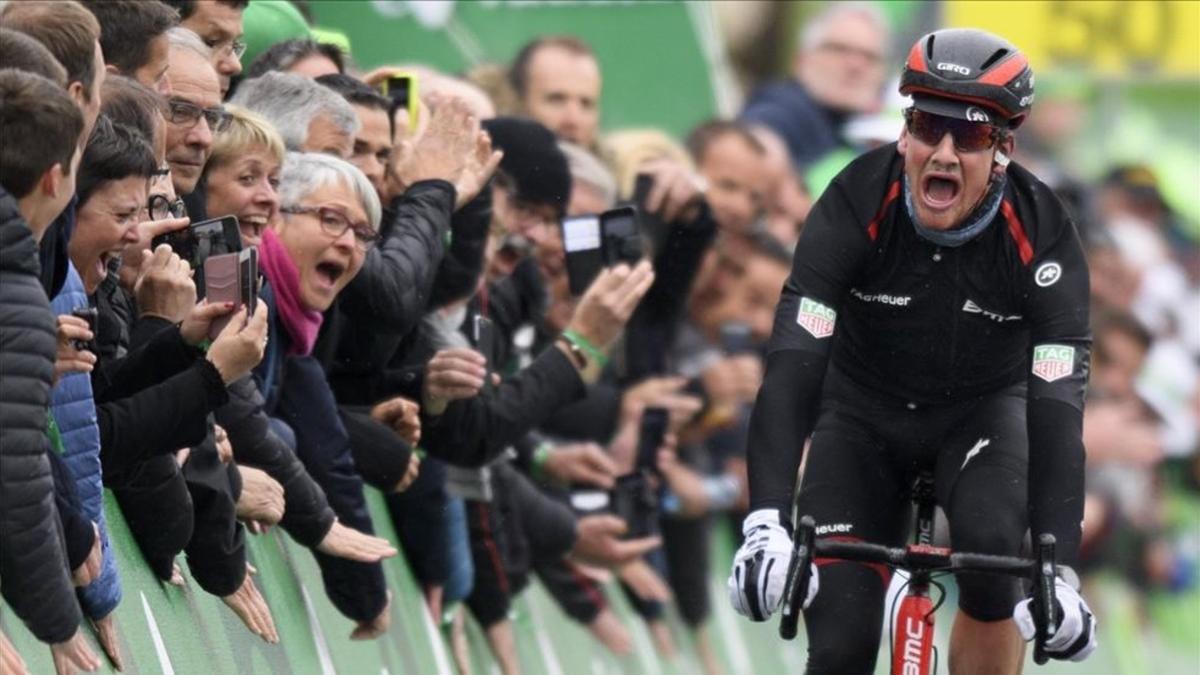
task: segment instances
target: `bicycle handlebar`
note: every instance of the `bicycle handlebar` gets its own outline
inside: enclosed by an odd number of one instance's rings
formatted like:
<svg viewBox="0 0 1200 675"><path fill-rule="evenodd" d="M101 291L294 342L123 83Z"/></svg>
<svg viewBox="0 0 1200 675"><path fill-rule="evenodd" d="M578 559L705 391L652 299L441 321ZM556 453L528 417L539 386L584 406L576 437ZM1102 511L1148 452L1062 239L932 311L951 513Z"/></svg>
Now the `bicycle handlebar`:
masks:
<svg viewBox="0 0 1200 675"><path fill-rule="evenodd" d="M811 516L802 516L796 530L784 593L780 630L781 637L789 641L795 637L803 601L800 594L807 589L811 562L818 557L868 563L879 563L911 571L964 571L999 574L1025 578L1033 581L1035 590L1031 609L1037 628L1035 639L1035 662L1042 665L1049 658L1044 649L1045 643L1057 630L1060 617L1055 591L1056 566L1055 561L1055 538L1050 533L1039 536L1037 559L961 552L929 546L914 546L895 548L859 541L815 540L815 522Z"/></svg>

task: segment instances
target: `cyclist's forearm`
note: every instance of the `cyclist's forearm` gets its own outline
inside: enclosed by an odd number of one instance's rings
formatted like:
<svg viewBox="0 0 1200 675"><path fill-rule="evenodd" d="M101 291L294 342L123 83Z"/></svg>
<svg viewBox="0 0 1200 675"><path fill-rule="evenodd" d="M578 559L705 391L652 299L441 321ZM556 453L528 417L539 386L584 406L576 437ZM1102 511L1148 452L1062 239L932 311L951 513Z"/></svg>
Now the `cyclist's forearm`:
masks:
<svg viewBox="0 0 1200 675"><path fill-rule="evenodd" d="M827 361L827 356L799 350L776 351L768 357L764 379L751 417L748 447L748 467L751 509L778 509L786 520L791 518L791 504L805 440L815 422L817 403Z"/></svg>
<svg viewBox="0 0 1200 675"><path fill-rule="evenodd" d="M1061 401L1043 398L1030 400L1028 407L1029 451L1029 496L1030 528L1035 537L1044 533L1054 534L1056 541L1056 554L1058 562L1072 566L1076 565L1081 536L1081 522L1083 517L1085 452L1082 442L1082 411Z"/></svg>

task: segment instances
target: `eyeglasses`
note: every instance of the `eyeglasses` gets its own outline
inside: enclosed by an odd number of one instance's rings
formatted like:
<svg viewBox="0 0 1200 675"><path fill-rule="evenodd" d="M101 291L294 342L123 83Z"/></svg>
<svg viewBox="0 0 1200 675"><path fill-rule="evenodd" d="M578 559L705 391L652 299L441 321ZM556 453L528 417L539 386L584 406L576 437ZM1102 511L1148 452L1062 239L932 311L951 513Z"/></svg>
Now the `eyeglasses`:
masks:
<svg viewBox="0 0 1200 675"><path fill-rule="evenodd" d="M220 108L205 108L181 99L170 99L167 103L167 118L173 124L182 126L193 127L203 116L211 132L216 133L222 131L227 127L231 119L231 115Z"/></svg>
<svg viewBox="0 0 1200 675"><path fill-rule="evenodd" d="M378 233L367 223L352 223L347 215L338 208L331 206L292 206L279 208L281 213L292 214L315 214L324 232L334 238L340 238L349 228L353 231L356 243L361 250L366 251L373 247L379 239Z"/></svg>
<svg viewBox="0 0 1200 675"><path fill-rule="evenodd" d="M148 213L151 220L164 220L168 218L184 218L187 214L186 207L182 199L170 200L164 195L160 194L154 194L150 196L148 203Z"/></svg>
<svg viewBox="0 0 1200 675"><path fill-rule="evenodd" d="M240 40L234 40L216 45L210 45L210 47L216 53L218 57L224 57L229 55L233 55L240 60L247 48L246 43Z"/></svg>
<svg viewBox="0 0 1200 675"><path fill-rule="evenodd" d="M976 152L992 147L1001 137L1002 131L991 124L963 120L930 113L914 108L907 108L905 112L906 125L909 133L925 144L938 145L947 133L952 134L954 146L959 150L965 152Z"/></svg>

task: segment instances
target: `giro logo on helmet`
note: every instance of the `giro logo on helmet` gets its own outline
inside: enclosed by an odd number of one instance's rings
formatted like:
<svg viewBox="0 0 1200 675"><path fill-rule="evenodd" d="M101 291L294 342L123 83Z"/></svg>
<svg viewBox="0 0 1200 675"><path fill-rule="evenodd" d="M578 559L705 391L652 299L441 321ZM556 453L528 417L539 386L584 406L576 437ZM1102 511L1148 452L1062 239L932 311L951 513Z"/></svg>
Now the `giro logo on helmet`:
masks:
<svg viewBox="0 0 1200 675"><path fill-rule="evenodd" d="M987 112L977 107L971 106L965 112L966 118L968 121L990 123L991 119Z"/></svg>
<svg viewBox="0 0 1200 675"><path fill-rule="evenodd" d="M941 62L936 66L939 71L951 71L968 77L971 73L971 69L961 65L953 63Z"/></svg>

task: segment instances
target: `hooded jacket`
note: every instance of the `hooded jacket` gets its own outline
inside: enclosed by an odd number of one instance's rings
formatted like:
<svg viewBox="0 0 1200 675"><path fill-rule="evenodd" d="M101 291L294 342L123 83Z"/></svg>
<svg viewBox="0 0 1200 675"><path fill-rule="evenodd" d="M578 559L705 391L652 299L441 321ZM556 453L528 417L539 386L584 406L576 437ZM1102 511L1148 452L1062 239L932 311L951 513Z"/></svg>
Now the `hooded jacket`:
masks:
<svg viewBox="0 0 1200 675"><path fill-rule="evenodd" d="M70 582L48 458L47 415L56 349L55 322L39 278L38 246L14 198L0 187L0 369L4 384L0 389L0 542L0 594L39 640L49 643L64 642L76 632L81 616Z"/></svg>

